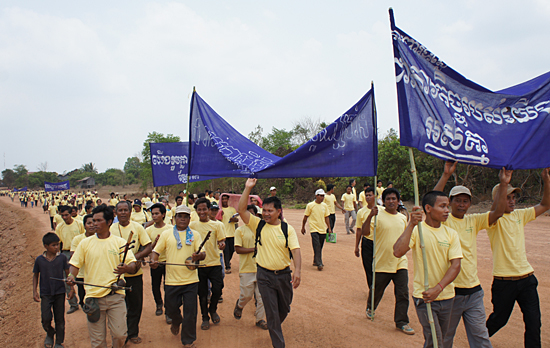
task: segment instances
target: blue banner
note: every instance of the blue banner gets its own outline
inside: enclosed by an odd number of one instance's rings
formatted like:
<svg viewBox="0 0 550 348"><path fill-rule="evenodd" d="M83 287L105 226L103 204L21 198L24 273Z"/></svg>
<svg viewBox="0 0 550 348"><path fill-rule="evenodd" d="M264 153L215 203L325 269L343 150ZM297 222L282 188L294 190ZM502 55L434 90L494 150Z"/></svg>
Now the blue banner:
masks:
<svg viewBox="0 0 550 348"><path fill-rule="evenodd" d="M27 190L27 186L24 187L20 189L15 188L14 187L13 192L26 192Z"/></svg>
<svg viewBox="0 0 550 348"><path fill-rule="evenodd" d="M263 149L242 135L213 110L196 92L193 93L190 122L190 173L195 175L229 177L248 177L253 175L259 178L316 177L375 176L377 169L377 145L376 120L373 88L345 113L303 145L283 158L274 155Z"/></svg>
<svg viewBox="0 0 550 348"><path fill-rule="evenodd" d="M70 185L69 180L57 183L44 182L45 190L46 192L57 191L61 191L68 190L70 189Z"/></svg>
<svg viewBox="0 0 550 348"><path fill-rule="evenodd" d="M550 131L550 72L524 83L499 91L493 92L467 79L451 68L419 42L395 26L392 9L390 15L397 87L401 145L412 147L441 159L495 168L520 169L530 169L550 167L550 153L547 144Z"/></svg>

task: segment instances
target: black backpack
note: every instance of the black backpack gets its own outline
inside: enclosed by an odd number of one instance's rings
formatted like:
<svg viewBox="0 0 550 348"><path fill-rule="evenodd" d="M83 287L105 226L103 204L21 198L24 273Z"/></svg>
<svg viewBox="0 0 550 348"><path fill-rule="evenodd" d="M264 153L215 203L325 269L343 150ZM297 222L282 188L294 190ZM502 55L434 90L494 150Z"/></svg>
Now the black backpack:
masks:
<svg viewBox="0 0 550 348"><path fill-rule="evenodd" d="M257 246L258 244L262 245L261 240L261 232L266 223L266 221L265 220L261 220L258 224L256 231L255 244L255 250L253 256L255 258L257 254ZM285 247L288 248L288 225L285 221L281 221L281 227L286 243ZM292 253L290 249L289 248L289 254L291 260L292 258Z"/></svg>

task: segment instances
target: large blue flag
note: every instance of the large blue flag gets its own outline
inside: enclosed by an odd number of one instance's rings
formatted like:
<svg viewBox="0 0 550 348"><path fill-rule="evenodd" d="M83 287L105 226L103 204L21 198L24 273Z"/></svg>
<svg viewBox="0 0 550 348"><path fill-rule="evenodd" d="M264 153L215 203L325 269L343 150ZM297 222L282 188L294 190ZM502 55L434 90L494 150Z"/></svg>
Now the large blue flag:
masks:
<svg viewBox="0 0 550 348"><path fill-rule="evenodd" d="M242 135L213 110L195 91L193 94L190 121L190 171L191 175L228 177L247 177L253 175L259 178L358 176L375 176L377 168L377 143L376 120L373 88L345 113L303 145L283 158L274 155L263 149Z"/></svg>
<svg viewBox="0 0 550 348"><path fill-rule="evenodd" d="M70 185L69 180L57 183L44 182L46 192L57 191L69 190L70 189Z"/></svg>
<svg viewBox="0 0 550 348"><path fill-rule="evenodd" d="M531 169L550 167L550 153L547 145L550 132L550 72L524 83L499 91L493 92L467 79L448 66L427 48L397 27L390 8L390 16L397 86L401 145L415 148L439 158L454 160L464 163L497 168L505 167L509 169Z"/></svg>

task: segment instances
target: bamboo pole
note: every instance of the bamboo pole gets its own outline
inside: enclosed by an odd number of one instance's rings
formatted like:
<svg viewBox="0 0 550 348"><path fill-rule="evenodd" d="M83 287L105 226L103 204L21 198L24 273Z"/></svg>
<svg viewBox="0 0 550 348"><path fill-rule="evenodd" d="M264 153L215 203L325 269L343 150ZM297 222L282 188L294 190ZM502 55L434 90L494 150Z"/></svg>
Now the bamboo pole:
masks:
<svg viewBox="0 0 550 348"><path fill-rule="evenodd" d="M374 321L375 313L375 306L374 308L375 299L374 301L375 295L375 287L376 265L376 238L377 218L377 214L374 218L373 235L373 251L372 270L373 274L371 290L371 321ZM374 177L375 193L376 191L377 176ZM375 195L375 207L377 204L377 198Z"/></svg>
<svg viewBox="0 0 550 348"><path fill-rule="evenodd" d="M429 288L429 284L428 269L426 252L425 247L422 230L421 221L417 226L418 230L422 255L424 271L424 287L426 292ZM413 150L409 146L409 154L411 166L411 170L413 177L415 200L415 207L420 205L419 201L418 182L417 175L414 158ZM431 307L431 303L426 303L429 321L432 333L433 347L438 348L437 334L434 322L433 315Z"/></svg>

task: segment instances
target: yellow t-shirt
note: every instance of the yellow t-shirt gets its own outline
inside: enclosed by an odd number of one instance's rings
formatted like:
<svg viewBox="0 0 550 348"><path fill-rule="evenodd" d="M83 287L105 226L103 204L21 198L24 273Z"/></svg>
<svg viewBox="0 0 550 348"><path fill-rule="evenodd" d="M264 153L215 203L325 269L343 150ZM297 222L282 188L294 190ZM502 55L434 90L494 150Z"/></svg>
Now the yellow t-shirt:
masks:
<svg viewBox="0 0 550 348"><path fill-rule="evenodd" d="M319 204L314 201L307 204L306 209L304 215L308 216L308 220L310 232L317 232L321 234L326 234L326 229L328 228L326 224L325 218L330 215L328 207L323 201Z"/></svg>
<svg viewBox="0 0 550 348"><path fill-rule="evenodd" d="M362 228L363 224L367 219L371 211L371 209L367 208L369 207L365 205L364 207L360 209L357 213L356 226L356 228ZM371 225L370 234L367 236L362 236L372 241L373 239L374 218L372 218L371 221ZM385 208L381 206L380 206L378 206L379 212Z"/></svg>
<svg viewBox="0 0 550 348"><path fill-rule="evenodd" d="M109 200L109 205L112 206L116 206L118 204L119 200L115 198L113 198Z"/></svg>
<svg viewBox="0 0 550 348"><path fill-rule="evenodd" d="M81 222L83 222L83 216L79 215L76 216L72 218L76 220L77 220Z"/></svg>
<svg viewBox="0 0 550 348"><path fill-rule="evenodd" d="M220 251L218 247L218 241L221 241L225 239L224 227L222 223L218 221L209 220L208 222L194 221L189 223L189 227L194 231L198 232L201 236L201 240L205 240L208 231L213 231L209 239L205 244L203 248L206 253L206 258L199 263L209 266L221 266L220 257Z"/></svg>
<svg viewBox="0 0 550 348"><path fill-rule="evenodd" d="M354 197L355 201L357 201L357 196L355 187L352 187L352 193Z"/></svg>
<svg viewBox="0 0 550 348"><path fill-rule="evenodd" d="M330 214L335 214L335 205L336 197L334 194L330 194L326 193L323 202L324 203L327 205Z"/></svg>
<svg viewBox="0 0 550 348"><path fill-rule="evenodd" d="M383 209L380 209L377 218L376 241L375 249L376 251L376 272L395 273L399 270L408 268L408 263L406 254L399 258L396 258L393 254L393 246L405 229L407 224L406 217L402 214L398 213L394 215L387 212ZM372 223L374 223L374 219L372 219ZM373 234L371 228L371 236Z"/></svg>
<svg viewBox="0 0 550 348"><path fill-rule="evenodd" d="M80 243L80 242L86 238L85 232L73 238L70 249L70 251L74 253L75 252L77 247ZM85 266L83 266L83 267L79 269L78 275L75 277L80 278L85 278Z"/></svg>
<svg viewBox="0 0 550 348"><path fill-rule="evenodd" d="M56 205L52 204L48 207L50 217L55 217L55 214L56 216L58 210Z"/></svg>
<svg viewBox="0 0 550 348"><path fill-rule="evenodd" d="M134 241L132 250L136 253L138 253L141 246L145 246L152 242L149 237L143 226L131 220L127 226L121 226L118 222L111 225L110 229L110 233L121 238L126 242L128 239L130 232L134 232L132 237L132 241ZM134 277L143 274L143 270L141 268L134 274L125 274L125 277ZM123 251L123 249L120 250Z"/></svg>
<svg viewBox="0 0 550 348"><path fill-rule="evenodd" d="M141 201L144 205L146 202L151 202L151 199L149 197L145 197L141 199Z"/></svg>
<svg viewBox="0 0 550 348"><path fill-rule="evenodd" d="M348 211L352 211L355 210L354 205L353 203L356 202L356 199L352 192L351 194L344 193L341 198L341 202L342 200L344 203L344 210Z"/></svg>
<svg viewBox="0 0 550 348"><path fill-rule="evenodd" d="M376 198L378 199L382 199L382 194L385 189L384 187L376 187Z"/></svg>
<svg viewBox="0 0 550 348"><path fill-rule="evenodd" d="M59 237L63 245L63 250L70 250L73 238L81 234L86 233L82 223L74 218L73 221L69 226L63 221L57 225L55 232Z"/></svg>
<svg viewBox="0 0 550 348"><path fill-rule="evenodd" d="M363 205L360 206L365 207L366 207L368 203L367 204L366 197L366 196L364 191L361 191L359 195L359 200L358 198L359 202Z"/></svg>
<svg viewBox="0 0 550 348"><path fill-rule="evenodd" d="M449 227L442 225L438 228L434 228L428 225L424 222L421 222L429 272L429 288L436 286L441 280L449 268L453 259L459 259L463 258L461 249L460 242L457 232ZM412 233L409 245L413 252L414 268L414 288L413 297L422 298L422 292L425 291L424 286L424 270L422 254L418 229L417 225ZM454 285L452 282L446 286L435 301L450 299L455 296Z"/></svg>
<svg viewBox="0 0 550 348"><path fill-rule="evenodd" d="M154 224L145 229L147 230L146 231L149 236L151 241L154 242L157 236L162 234L165 230L169 230L172 231L173 229L173 225L169 224L165 224L163 227L159 228L155 227L155 225ZM158 261L166 261L166 254L162 251L159 255Z"/></svg>
<svg viewBox="0 0 550 348"><path fill-rule="evenodd" d="M64 221L60 214L56 214L55 216L54 214L54 219L53 219L56 224L57 225L61 225L59 224L64 223Z"/></svg>
<svg viewBox="0 0 550 348"><path fill-rule="evenodd" d="M166 208L166 213L165 218L164 220L165 224L172 224L172 220L173 214L171 210L167 209Z"/></svg>
<svg viewBox="0 0 550 348"><path fill-rule="evenodd" d="M142 211L138 212L132 212L131 215L131 220L136 222L142 225L147 221L145 213Z"/></svg>
<svg viewBox="0 0 550 348"><path fill-rule="evenodd" d="M122 246L127 242L123 239L112 234L107 239L100 239L95 235L84 239L77 247L69 263L78 268L86 267L87 272L85 280L88 283L98 285L109 286L116 282L117 276L113 271L122 262L123 254L119 254ZM96 298L101 298L107 296L111 291L110 289L88 286L85 285L86 294L85 299L89 297ZM128 264L136 261L133 251L129 250L126 257L125 263ZM124 290L119 290L115 292L121 294L125 294Z"/></svg>
<svg viewBox="0 0 550 348"><path fill-rule="evenodd" d="M291 261L288 249L292 250L300 248L297 236L294 228L288 223L288 248L286 248L286 241L280 224L278 225L271 225L266 223L261 232L261 243L263 244L258 243L256 261L258 265L269 270L280 270L284 269L290 265ZM255 233L258 225L261 220L260 218L251 215L249 223L247 226Z"/></svg>
<svg viewBox="0 0 550 348"><path fill-rule="evenodd" d="M186 245L186 232L178 231L182 245L181 249L177 249L177 241L173 234L173 229L168 230L164 230L155 247L154 252L158 254L160 260L160 254L166 254L166 261L170 263L177 263L184 264L187 258L192 256L192 254L198 250L202 240L200 234L193 230L193 241L191 245ZM198 270L190 270L186 267L182 266L176 266L166 265L165 285L174 286L178 286L191 284L199 282L198 274Z"/></svg>
<svg viewBox="0 0 550 348"><path fill-rule="evenodd" d="M199 221L200 221L200 219L196 211L192 211L191 214L190 218L190 222Z"/></svg>
<svg viewBox="0 0 550 348"><path fill-rule="evenodd" d="M478 277L477 268L477 245L476 238L479 231L488 228L489 216L489 212L481 214L471 214L465 215L463 219L459 219L450 214L448 218L443 224L457 231L460 241L463 255L463 259L461 261L461 271L453 282L456 288L472 288L480 285L480 281Z"/></svg>
<svg viewBox="0 0 550 348"><path fill-rule="evenodd" d="M493 276L507 277L520 276L533 272L533 269L529 263L526 256L524 229L525 225L536 218L535 208L531 207L532 208L514 210L512 213L503 215L496 223L490 226L487 230L493 254Z"/></svg>
<svg viewBox="0 0 550 348"><path fill-rule="evenodd" d="M254 248L255 244L255 233L246 225L238 227L235 233L235 246L239 246L245 248ZM253 258L253 252L251 253L239 254L239 273L257 273L257 268L255 258Z"/></svg>
<svg viewBox="0 0 550 348"><path fill-rule="evenodd" d="M234 237L235 235L235 231L236 227L234 226L238 223L230 222L229 221L230 219L236 212L235 208L228 206L230 207L224 208L222 208L223 212L222 222L224 226L225 230L225 233L226 237Z"/></svg>

